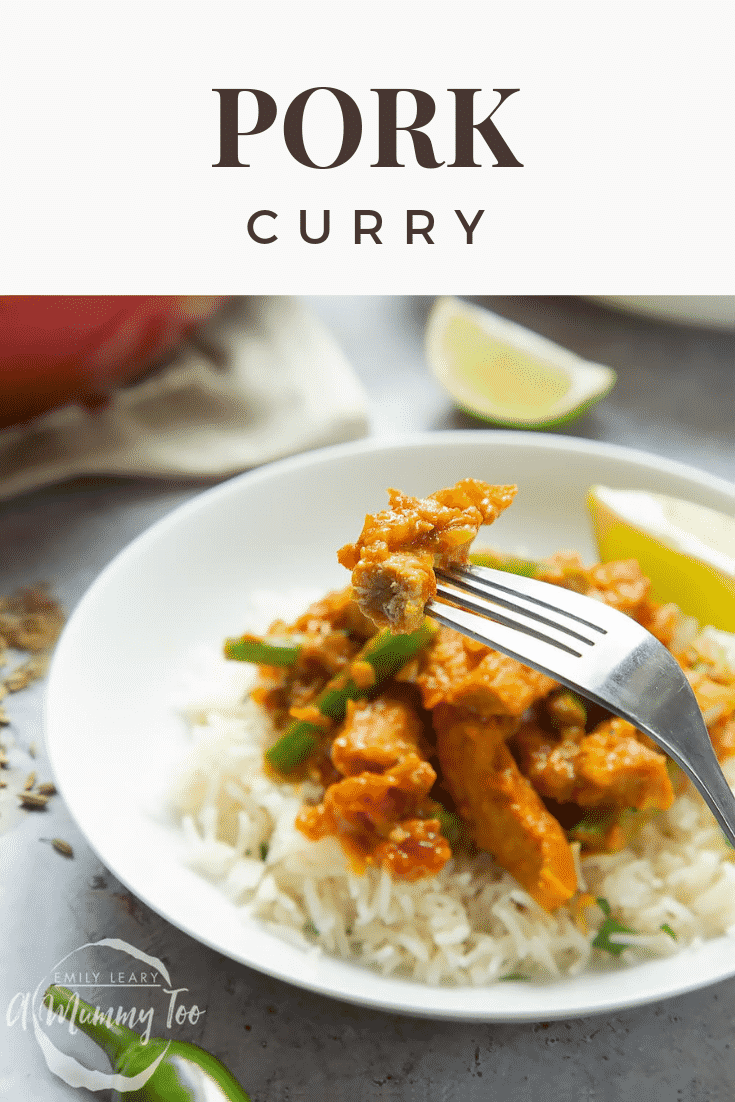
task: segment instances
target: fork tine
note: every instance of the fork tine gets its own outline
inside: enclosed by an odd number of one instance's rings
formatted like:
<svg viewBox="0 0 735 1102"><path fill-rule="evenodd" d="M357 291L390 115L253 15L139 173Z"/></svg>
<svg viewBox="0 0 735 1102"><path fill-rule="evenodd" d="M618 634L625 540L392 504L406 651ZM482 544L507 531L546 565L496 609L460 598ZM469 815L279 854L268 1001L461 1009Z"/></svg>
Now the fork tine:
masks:
<svg viewBox="0 0 735 1102"><path fill-rule="evenodd" d="M532 629L522 630L516 627L510 618L496 619L494 611L488 610L481 616L467 609L452 607L435 600L426 605L426 613L446 626L453 628L483 644L494 648L558 680L565 680L572 688L581 651L573 649L561 636L554 638L548 633ZM572 663L567 666L565 659Z"/></svg>
<svg viewBox="0 0 735 1102"><path fill-rule="evenodd" d="M474 596L468 598L458 587L460 582L453 579L451 586L438 581L437 588L437 596L461 607L525 631L530 635L540 638L546 638L565 649L572 648L574 653L582 653L578 644L593 645L592 633L588 628L586 636L571 628L558 617L556 622L532 609L526 609L522 603L482 593L482 600L477 599L476 591L465 583L461 588ZM513 613L512 617L504 616L500 609L506 609Z"/></svg>
<svg viewBox="0 0 735 1102"><path fill-rule="evenodd" d="M590 612L590 598L566 589L520 575L516 575L490 568L474 566L470 568L453 568L451 572L436 570L436 576L466 590L508 607L521 609L528 615L541 615L540 609L552 612L556 617L563 616L566 627L605 634L606 629L600 625L599 609L594 606L594 617ZM551 602L551 596L561 592L564 596Z"/></svg>

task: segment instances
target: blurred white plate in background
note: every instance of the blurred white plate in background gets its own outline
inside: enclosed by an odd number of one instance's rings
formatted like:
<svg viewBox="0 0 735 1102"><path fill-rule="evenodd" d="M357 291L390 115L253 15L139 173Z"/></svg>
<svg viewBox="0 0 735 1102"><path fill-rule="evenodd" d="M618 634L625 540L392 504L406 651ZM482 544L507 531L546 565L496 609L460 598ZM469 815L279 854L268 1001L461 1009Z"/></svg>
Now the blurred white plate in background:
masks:
<svg viewBox="0 0 735 1102"><path fill-rule="evenodd" d="M735 296L583 296L590 300L605 305L644 315L656 319L700 326L727 329L735 329Z"/></svg>

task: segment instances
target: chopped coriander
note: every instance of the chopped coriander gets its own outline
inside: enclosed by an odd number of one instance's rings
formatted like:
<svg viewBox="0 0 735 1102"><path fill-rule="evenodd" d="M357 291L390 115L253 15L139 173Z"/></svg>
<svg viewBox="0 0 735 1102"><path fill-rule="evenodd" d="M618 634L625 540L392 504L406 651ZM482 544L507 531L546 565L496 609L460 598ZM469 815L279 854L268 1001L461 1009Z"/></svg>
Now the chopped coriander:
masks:
<svg viewBox="0 0 735 1102"><path fill-rule="evenodd" d="M444 806L437 802L432 809L432 816L439 820L442 833L453 849L462 840L467 838L467 829L461 817L455 813L448 810Z"/></svg>
<svg viewBox="0 0 735 1102"><path fill-rule="evenodd" d="M305 936L314 937L319 937L319 930L311 920L305 922L302 928L302 932Z"/></svg>
<svg viewBox="0 0 735 1102"><path fill-rule="evenodd" d="M521 973L508 973L508 974L498 977L499 982L516 981L531 981L531 976Z"/></svg>
<svg viewBox="0 0 735 1102"><path fill-rule="evenodd" d="M268 844L264 842L261 842L259 848L260 857L261 861L265 861L268 854L269 848Z"/></svg>
<svg viewBox="0 0 735 1102"><path fill-rule="evenodd" d="M677 940L677 935L668 923L665 923L661 925L660 929L667 934L674 940Z"/></svg>
<svg viewBox="0 0 735 1102"><path fill-rule="evenodd" d="M610 936L614 934L635 934L634 930L624 925L612 916L609 902L603 898L597 898L596 902L605 915L605 919L592 943L593 947L610 953L615 956L620 956L627 946L623 944L610 941Z"/></svg>
<svg viewBox="0 0 735 1102"><path fill-rule="evenodd" d="M592 809L585 814L568 832L571 838L586 843L594 842L603 839L613 824L617 815L616 811L601 811L597 809Z"/></svg>

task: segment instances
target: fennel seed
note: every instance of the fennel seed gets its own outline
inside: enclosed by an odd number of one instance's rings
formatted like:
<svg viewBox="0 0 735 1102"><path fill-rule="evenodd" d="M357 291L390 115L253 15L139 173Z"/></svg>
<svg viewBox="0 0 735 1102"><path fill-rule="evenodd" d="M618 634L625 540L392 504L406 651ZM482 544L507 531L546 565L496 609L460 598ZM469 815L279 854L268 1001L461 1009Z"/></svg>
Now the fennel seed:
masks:
<svg viewBox="0 0 735 1102"><path fill-rule="evenodd" d="M45 809L48 802L49 797L40 793L36 793L28 791L24 791L18 794L22 806L28 809L40 810Z"/></svg>
<svg viewBox="0 0 735 1102"><path fill-rule="evenodd" d="M72 846L64 840L59 838L51 839L51 844L54 849L61 854L69 858L73 858L74 855Z"/></svg>

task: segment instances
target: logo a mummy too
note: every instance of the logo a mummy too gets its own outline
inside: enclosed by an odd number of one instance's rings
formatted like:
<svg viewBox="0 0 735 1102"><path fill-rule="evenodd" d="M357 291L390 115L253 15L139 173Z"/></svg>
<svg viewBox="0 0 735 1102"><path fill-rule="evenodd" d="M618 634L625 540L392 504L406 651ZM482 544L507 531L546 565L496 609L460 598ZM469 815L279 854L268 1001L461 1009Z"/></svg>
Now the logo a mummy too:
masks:
<svg viewBox="0 0 735 1102"><path fill-rule="evenodd" d="M492 89L499 98L485 118L475 121L475 95L483 89L459 88L446 90L454 97L454 160L437 160L431 137L424 131L436 113L436 102L430 94L420 89L378 88L370 90L377 95L377 134L378 158L370 168L406 168L398 158L398 132L410 135L415 163L423 169L450 168L478 168L483 166L475 158L475 137L478 133L494 157L493 168L523 167L500 132L494 117L509 97L518 92L517 88ZM305 167L322 170L335 169L350 161L360 146L363 133L363 120L359 106L350 95L338 88L323 86L307 89L296 96L286 109L283 120L283 136L285 145L292 158ZM249 168L251 163L240 160L240 139L254 137L268 131L276 122L278 109L275 99L264 90L248 88L220 88L212 90L219 95L220 159L211 167L230 168ZM336 101L341 117L340 149L330 164L317 164L306 149L304 133L304 115L308 104L317 93L325 93ZM240 97L251 97L248 108L252 108L254 97L256 112L255 122L250 129L240 130ZM412 97L415 108L413 121L405 125L398 125L398 96ZM313 108L324 102L323 95L314 101ZM330 126L326 119L319 122Z"/></svg>
<svg viewBox="0 0 735 1102"><path fill-rule="evenodd" d="M28 1028L29 1020L48 1069L70 1086L95 1091L109 1089L123 1094L140 1090L153 1075L167 1054L170 1042L161 1050L156 1046L157 1054L146 1068L132 1076L89 1068L56 1047L44 1027L53 1027L55 1023L64 1023L71 1034L76 1033L83 1020L81 1015L89 1012L82 1009L77 998L71 1000L67 1013L58 1007L44 1005L44 992L49 983L65 983L73 990L80 986L106 989L132 987L161 991L168 997L166 1027L170 1028L174 1019L179 1026L188 1020L193 1026L205 1011L194 1004L187 1007L178 998L187 988L174 988L167 966L158 958L140 950L121 939L107 938L78 947L57 962L42 979L33 992L19 992L11 999L6 1012L6 1025ZM139 1037L144 1045L150 1040L155 1010L152 1006L128 1009L110 1007L106 1012L100 1007L95 1007L94 1012L102 1023L144 1027ZM109 950L124 954L139 964L124 969L104 970L101 965L95 965L99 970L89 971L89 955L97 956L100 950ZM74 956L85 963L82 968L75 967ZM148 971L140 970L141 963Z"/></svg>

